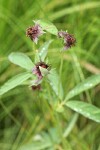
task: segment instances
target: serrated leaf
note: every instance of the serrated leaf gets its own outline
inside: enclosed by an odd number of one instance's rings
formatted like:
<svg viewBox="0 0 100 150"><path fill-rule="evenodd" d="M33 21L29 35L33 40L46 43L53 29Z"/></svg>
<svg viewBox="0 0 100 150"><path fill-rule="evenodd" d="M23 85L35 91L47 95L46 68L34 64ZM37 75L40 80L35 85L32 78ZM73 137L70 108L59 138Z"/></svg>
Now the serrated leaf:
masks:
<svg viewBox="0 0 100 150"><path fill-rule="evenodd" d="M58 30L54 24L46 20L36 20L33 22L36 22L41 26L43 30L45 30L50 33L56 35L58 35Z"/></svg>
<svg viewBox="0 0 100 150"><path fill-rule="evenodd" d="M47 76L50 84L56 95L62 100L63 98L63 90L62 85L60 81L59 77L56 71L57 70L52 69L51 71L50 69L50 72Z"/></svg>
<svg viewBox="0 0 100 150"><path fill-rule="evenodd" d="M41 59L41 61L44 61L46 56L47 56L47 54L49 46L53 40L52 40L45 42L39 49L39 55Z"/></svg>
<svg viewBox="0 0 100 150"><path fill-rule="evenodd" d="M65 105L72 109L73 110L79 113L88 118L100 123L100 109L93 105L88 103L77 101L68 101L68 103L67 101Z"/></svg>
<svg viewBox="0 0 100 150"><path fill-rule="evenodd" d="M65 99L65 101L81 93L82 92L83 92L95 86L100 83L100 75L94 75L90 77L85 80L81 83L79 84L73 89L68 93Z"/></svg>
<svg viewBox="0 0 100 150"><path fill-rule="evenodd" d="M26 73L22 73L15 76L6 82L0 89L0 95L2 95L12 89L21 84L33 75L30 73L24 72Z"/></svg>
<svg viewBox="0 0 100 150"><path fill-rule="evenodd" d="M21 67L27 69L25 70L30 70L31 71L34 66L33 62L31 60L28 56L23 53L19 52L14 52L12 53L8 56L8 57L11 62Z"/></svg>

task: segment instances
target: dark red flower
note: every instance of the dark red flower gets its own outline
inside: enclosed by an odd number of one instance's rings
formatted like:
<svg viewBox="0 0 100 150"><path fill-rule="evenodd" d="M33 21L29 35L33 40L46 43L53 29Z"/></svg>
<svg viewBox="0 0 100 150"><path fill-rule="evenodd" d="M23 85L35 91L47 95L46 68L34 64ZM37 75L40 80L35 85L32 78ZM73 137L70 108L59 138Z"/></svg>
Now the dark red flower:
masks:
<svg viewBox="0 0 100 150"><path fill-rule="evenodd" d="M40 25L36 23L33 27L29 27L26 31L26 36L31 37L29 38L37 44L38 40L38 39L41 35L45 33L42 29Z"/></svg>
<svg viewBox="0 0 100 150"><path fill-rule="evenodd" d="M64 50L66 50L72 47L73 46L75 46L76 40L74 36L74 35L68 33L64 31L59 31L58 33L58 37L61 38L65 39L64 40Z"/></svg>
<svg viewBox="0 0 100 150"><path fill-rule="evenodd" d="M38 91L41 90L41 85L39 84L37 85L35 85L31 86L31 87L33 91L38 90Z"/></svg>
<svg viewBox="0 0 100 150"><path fill-rule="evenodd" d="M38 62L35 66L32 71L34 75L35 74L37 76L38 80L35 82L37 83L43 78L40 68L40 67L44 68L48 70L49 67L50 66L43 62Z"/></svg>

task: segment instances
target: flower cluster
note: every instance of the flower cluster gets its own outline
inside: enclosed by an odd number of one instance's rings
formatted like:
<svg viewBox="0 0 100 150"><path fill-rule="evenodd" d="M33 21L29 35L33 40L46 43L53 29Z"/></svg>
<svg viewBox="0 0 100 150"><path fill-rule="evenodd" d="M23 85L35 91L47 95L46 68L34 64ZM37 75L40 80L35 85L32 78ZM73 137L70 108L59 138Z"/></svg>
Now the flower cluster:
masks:
<svg viewBox="0 0 100 150"><path fill-rule="evenodd" d="M39 37L45 33L42 29L40 25L36 23L33 27L29 27L26 31L26 36L31 37L29 38L37 44L38 40Z"/></svg>
<svg viewBox="0 0 100 150"><path fill-rule="evenodd" d="M45 64L47 63L42 62L38 62L35 66L32 71L34 75L35 74L37 77L36 84L38 84L41 80L43 77L42 73L40 69L40 67L44 68L48 70L49 69L49 65Z"/></svg>
<svg viewBox="0 0 100 150"><path fill-rule="evenodd" d="M74 37L74 35L72 35L64 31L59 31L58 33L58 37L61 38L65 39L64 40L64 50L66 50L72 47L73 46L75 46L76 40Z"/></svg>
<svg viewBox="0 0 100 150"><path fill-rule="evenodd" d="M49 65L44 62L40 62L42 61L38 62L32 70L32 73L37 76L37 80L35 82L36 85L32 85L32 89L35 90L40 90L40 84L42 80L43 76L42 72L40 72L44 69L41 70L41 68L44 68L45 70L46 72L46 70L49 71ZM45 33L42 28L40 24L38 23L40 22L35 22L34 20L35 24L35 25L31 27L29 27L26 31L26 36L30 37L31 40L37 44L38 40L39 37ZM75 37L74 36L74 35L67 33L69 32L62 31L58 31L58 37L63 39L64 41L64 50L66 50L70 48L75 45L76 41Z"/></svg>
<svg viewBox="0 0 100 150"><path fill-rule="evenodd" d="M26 31L26 36L31 37L29 38L37 44L38 40L39 37L45 33L42 28L39 24L40 23L35 22L35 25L33 27L29 27ZM64 40L64 50L66 50L72 47L73 46L75 46L76 40L74 36L75 35L70 34L67 32L63 31L59 31L58 33L58 37L61 38L65 39Z"/></svg>

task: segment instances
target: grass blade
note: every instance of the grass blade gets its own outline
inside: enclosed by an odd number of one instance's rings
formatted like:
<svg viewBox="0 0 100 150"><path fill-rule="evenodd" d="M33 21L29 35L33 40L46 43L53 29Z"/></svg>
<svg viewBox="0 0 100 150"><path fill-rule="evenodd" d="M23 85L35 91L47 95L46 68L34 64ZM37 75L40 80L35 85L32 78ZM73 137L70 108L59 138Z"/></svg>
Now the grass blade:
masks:
<svg viewBox="0 0 100 150"><path fill-rule="evenodd" d="M54 14L51 14L50 16L51 20L55 20L68 14L72 14L73 13L82 11L95 8L98 7L100 7L100 2L99 1L97 2L91 2L85 3L70 7L71 8L66 8L62 10L58 11Z"/></svg>

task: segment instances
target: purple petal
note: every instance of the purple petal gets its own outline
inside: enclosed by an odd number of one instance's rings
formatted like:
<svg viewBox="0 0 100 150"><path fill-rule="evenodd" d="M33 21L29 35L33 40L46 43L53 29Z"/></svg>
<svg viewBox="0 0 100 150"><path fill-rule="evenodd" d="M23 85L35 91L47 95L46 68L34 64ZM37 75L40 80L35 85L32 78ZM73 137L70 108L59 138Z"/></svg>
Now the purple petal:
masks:
<svg viewBox="0 0 100 150"><path fill-rule="evenodd" d="M39 38L43 33L44 35L44 32L39 24L36 23L33 27L29 27L26 32L26 35L29 37L31 37L29 38L37 44L38 40L38 36Z"/></svg>
<svg viewBox="0 0 100 150"><path fill-rule="evenodd" d="M60 38L64 38L67 34L67 32L63 31L59 31L58 34L59 39Z"/></svg>

